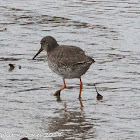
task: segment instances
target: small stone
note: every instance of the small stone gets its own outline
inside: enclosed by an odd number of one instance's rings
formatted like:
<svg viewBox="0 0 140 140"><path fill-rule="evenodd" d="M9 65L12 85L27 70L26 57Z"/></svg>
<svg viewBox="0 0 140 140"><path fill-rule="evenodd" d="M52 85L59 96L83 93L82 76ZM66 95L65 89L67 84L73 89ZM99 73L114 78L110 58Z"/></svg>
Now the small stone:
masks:
<svg viewBox="0 0 140 140"><path fill-rule="evenodd" d="M10 67L9 70L10 71L14 70L15 67L14 64L9 64Z"/></svg>
<svg viewBox="0 0 140 140"><path fill-rule="evenodd" d="M19 69L21 69L21 66L19 66Z"/></svg>

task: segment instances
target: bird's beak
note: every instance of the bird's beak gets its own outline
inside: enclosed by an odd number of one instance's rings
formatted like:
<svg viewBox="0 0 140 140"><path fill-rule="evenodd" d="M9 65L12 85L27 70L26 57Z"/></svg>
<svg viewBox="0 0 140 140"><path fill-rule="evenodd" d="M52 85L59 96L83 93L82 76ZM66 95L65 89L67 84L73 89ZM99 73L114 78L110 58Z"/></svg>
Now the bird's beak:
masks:
<svg viewBox="0 0 140 140"><path fill-rule="evenodd" d="M37 53L32 59L33 61L37 55L43 51L42 46Z"/></svg>

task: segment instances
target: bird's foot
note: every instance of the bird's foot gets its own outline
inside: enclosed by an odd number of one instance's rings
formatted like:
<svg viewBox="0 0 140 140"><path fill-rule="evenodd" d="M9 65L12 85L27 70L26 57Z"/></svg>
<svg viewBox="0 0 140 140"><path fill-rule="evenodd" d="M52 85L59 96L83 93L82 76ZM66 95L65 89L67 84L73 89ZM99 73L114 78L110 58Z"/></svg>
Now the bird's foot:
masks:
<svg viewBox="0 0 140 140"><path fill-rule="evenodd" d="M61 102L61 97L60 96L61 90L57 90L54 95L55 97L56 95L57 101L57 102Z"/></svg>
<svg viewBox="0 0 140 140"><path fill-rule="evenodd" d="M60 94L61 90L57 90L54 95L55 96L60 96Z"/></svg>
<svg viewBox="0 0 140 140"><path fill-rule="evenodd" d="M83 98L80 96L77 98L80 100Z"/></svg>

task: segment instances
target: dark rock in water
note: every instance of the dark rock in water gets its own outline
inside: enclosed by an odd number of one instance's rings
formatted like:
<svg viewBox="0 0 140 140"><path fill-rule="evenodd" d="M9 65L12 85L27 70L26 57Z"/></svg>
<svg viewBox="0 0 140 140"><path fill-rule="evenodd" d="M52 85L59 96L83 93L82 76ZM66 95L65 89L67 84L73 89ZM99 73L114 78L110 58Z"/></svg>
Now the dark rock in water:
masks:
<svg viewBox="0 0 140 140"><path fill-rule="evenodd" d="M13 71L15 67L14 64L9 64L10 68L9 67L9 71Z"/></svg>
<svg viewBox="0 0 140 140"><path fill-rule="evenodd" d="M9 71L13 71L15 68L15 64L9 64L10 68L9 67ZM18 68L21 69L21 65L19 65Z"/></svg>

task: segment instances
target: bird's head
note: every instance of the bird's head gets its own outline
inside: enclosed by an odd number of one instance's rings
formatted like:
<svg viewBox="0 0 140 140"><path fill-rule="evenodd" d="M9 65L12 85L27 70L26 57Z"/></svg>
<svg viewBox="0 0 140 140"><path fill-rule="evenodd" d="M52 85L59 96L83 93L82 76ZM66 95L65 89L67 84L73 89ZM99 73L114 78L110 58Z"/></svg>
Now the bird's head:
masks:
<svg viewBox="0 0 140 140"><path fill-rule="evenodd" d="M33 60L34 60L36 56L44 50L48 52L52 51L52 50L58 46L59 46L57 42L54 38L50 36L45 36L47 37L42 38L41 43L40 41L41 47L37 53L33 58Z"/></svg>

